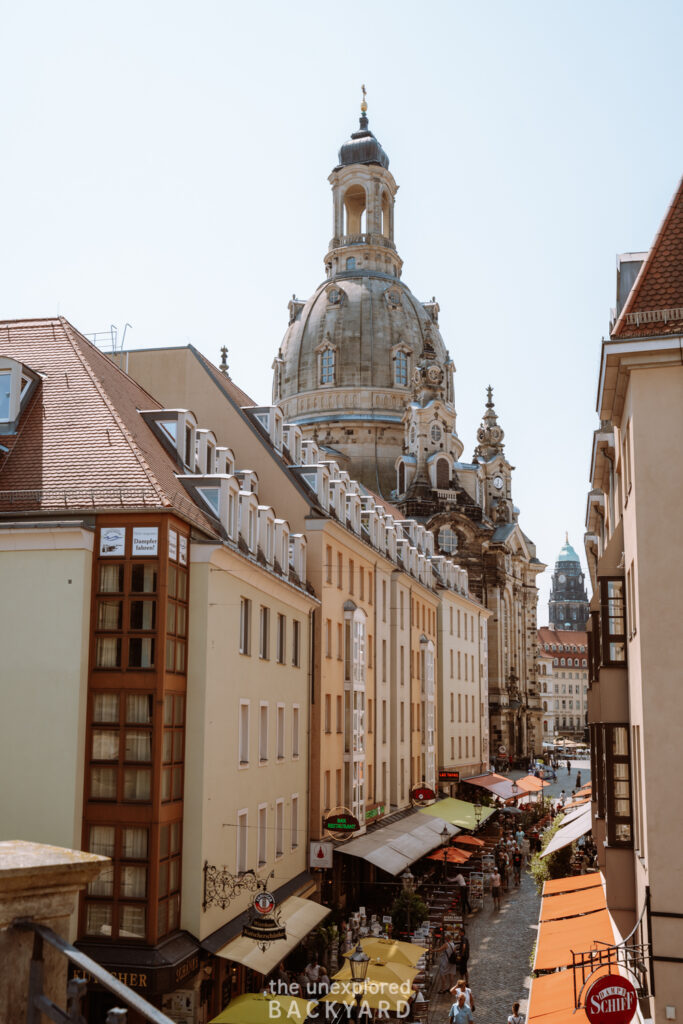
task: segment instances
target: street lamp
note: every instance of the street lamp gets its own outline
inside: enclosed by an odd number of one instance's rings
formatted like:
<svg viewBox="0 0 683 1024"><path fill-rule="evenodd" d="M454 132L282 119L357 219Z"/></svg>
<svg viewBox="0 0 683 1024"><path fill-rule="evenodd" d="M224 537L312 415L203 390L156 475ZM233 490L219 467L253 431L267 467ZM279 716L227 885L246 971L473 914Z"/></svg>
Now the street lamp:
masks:
<svg viewBox="0 0 683 1024"><path fill-rule="evenodd" d="M478 799L474 806L475 832L479 827L481 823L483 812L483 808L480 799Z"/></svg>
<svg viewBox="0 0 683 1024"><path fill-rule="evenodd" d="M444 880L447 876L447 852L450 840L450 833L447 826L444 824L444 828L440 834L443 847L443 868Z"/></svg>
<svg viewBox="0 0 683 1024"><path fill-rule="evenodd" d="M356 1007L355 1012L355 1019L359 1021L361 1001L365 983L370 957L366 955L361 946L359 941L353 954L348 958L353 982L355 990Z"/></svg>

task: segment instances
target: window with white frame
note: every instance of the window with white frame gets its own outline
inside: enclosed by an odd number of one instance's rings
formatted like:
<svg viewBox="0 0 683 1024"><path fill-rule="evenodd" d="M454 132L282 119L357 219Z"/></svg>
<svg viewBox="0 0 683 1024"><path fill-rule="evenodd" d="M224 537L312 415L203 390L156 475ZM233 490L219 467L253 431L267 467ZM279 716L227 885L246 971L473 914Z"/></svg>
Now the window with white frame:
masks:
<svg viewBox="0 0 683 1024"><path fill-rule="evenodd" d="M251 618L251 600L242 597L240 604L240 644L239 649L241 654L250 655Z"/></svg>
<svg viewBox="0 0 683 1024"><path fill-rule="evenodd" d="M269 660L269 636L270 608L261 605L260 612L259 635L259 657L264 660Z"/></svg>
<svg viewBox="0 0 683 1024"><path fill-rule="evenodd" d="M241 766L249 764L249 701L243 699L240 703L239 732L239 758Z"/></svg>
<svg viewBox="0 0 683 1024"><path fill-rule="evenodd" d="M276 714L276 756L278 760L283 760L285 756L285 708L284 704L278 704Z"/></svg>
<svg viewBox="0 0 683 1024"><path fill-rule="evenodd" d="M275 854L276 858L282 856L284 852L284 800L279 799L276 801L275 816Z"/></svg>
<svg viewBox="0 0 683 1024"><path fill-rule="evenodd" d="M326 346L320 354L320 385L330 385L335 383L335 358L336 354L333 346Z"/></svg>
<svg viewBox="0 0 683 1024"><path fill-rule="evenodd" d="M264 764L268 759L268 703L260 703L259 720L259 761Z"/></svg>
<svg viewBox="0 0 683 1024"><path fill-rule="evenodd" d="M409 373L409 369L408 354L403 350L398 350L396 354L394 365L395 375L395 385L401 387L406 387L408 383Z"/></svg>
<svg viewBox="0 0 683 1024"><path fill-rule="evenodd" d="M278 614L277 619L277 647L276 656L278 664L284 664L286 657L286 618L283 614Z"/></svg>
<svg viewBox="0 0 683 1024"><path fill-rule="evenodd" d="M299 843L298 829L299 823L299 800L298 795L294 794L291 801L291 849L294 850L298 847Z"/></svg>
<svg viewBox="0 0 683 1024"><path fill-rule="evenodd" d="M261 804L258 808L258 835L257 839L258 853L258 867L262 867L267 862L267 804Z"/></svg>
<svg viewBox="0 0 683 1024"><path fill-rule="evenodd" d="M457 550L458 542L457 535L450 527L442 527L439 532L437 540L439 549L449 554L453 553Z"/></svg>
<svg viewBox="0 0 683 1024"><path fill-rule="evenodd" d="M248 811L245 809L238 812L237 818L236 841L237 846L236 853L236 865L238 874L248 871Z"/></svg>
<svg viewBox="0 0 683 1024"><path fill-rule="evenodd" d="M292 757L297 759L300 755L300 705L294 704L292 710Z"/></svg>

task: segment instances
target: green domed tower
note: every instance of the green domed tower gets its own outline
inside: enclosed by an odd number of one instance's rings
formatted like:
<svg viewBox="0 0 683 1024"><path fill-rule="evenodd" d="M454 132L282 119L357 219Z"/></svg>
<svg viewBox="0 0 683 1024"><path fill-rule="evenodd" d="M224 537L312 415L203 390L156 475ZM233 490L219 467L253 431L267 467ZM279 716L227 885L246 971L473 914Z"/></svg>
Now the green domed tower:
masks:
<svg viewBox="0 0 683 1024"><path fill-rule="evenodd" d="M589 604L585 584L585 579L578 555L570 544L567 537L558 557L553 575L549 606L549 624L559 630L585 631L589 615Z"/></svg>

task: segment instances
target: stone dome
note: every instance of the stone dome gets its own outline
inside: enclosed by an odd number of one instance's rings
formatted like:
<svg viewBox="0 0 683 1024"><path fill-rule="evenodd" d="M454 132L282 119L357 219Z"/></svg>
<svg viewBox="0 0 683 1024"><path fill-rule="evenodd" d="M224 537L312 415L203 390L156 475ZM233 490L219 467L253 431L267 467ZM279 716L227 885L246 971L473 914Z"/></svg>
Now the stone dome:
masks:
<svg viewBox="0 0 683 1024"><path fill-rule="evenodd" d="M438 362L445 366L449 358L433 314L416 298L402 281L386 275L358 271L338 274L318 287L312 297L305 303L290 302L291 320L281 347L280 400L285 408L285 414L300 417L295 410L286 410L288 399L306 392L319 392L321 385L318 356L327 343L333 350L336 359L334 387L326 391L324 409L342 408L345 403L335 401L343 388L383 389L393 392L399 400L396 408L402 411L411 396L410 385L412 372L423 349L425 338L429 335ZM396 387L394 361L399 347L408 355L408 379L405 386Z"/></svg>
<svg viewBox="0 0 683 1024"><path fill-rule="evenodd" d="M356 164L378 164L387 170L389 166L389 158L374 135L369 129L367 116L363 114L360 119L360 129L352 134L349 140L343 144L339 151L338 158L338 167Z"/></svg>

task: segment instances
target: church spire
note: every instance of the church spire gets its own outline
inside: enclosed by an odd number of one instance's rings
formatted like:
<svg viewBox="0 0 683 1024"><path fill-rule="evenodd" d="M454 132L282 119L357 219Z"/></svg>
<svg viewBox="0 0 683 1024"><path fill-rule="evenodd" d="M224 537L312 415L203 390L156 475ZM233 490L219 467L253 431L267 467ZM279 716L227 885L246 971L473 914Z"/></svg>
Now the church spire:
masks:
<svg viewBox="0 0 683 1024"><path fill-rule="evenodd" d="M481 425L477 432L477 438L478 444L475 450L474 457L479 457L487 460L503 452L504 446L503 442L504 432L498 424L498 420L493 401L493 388L489 385L487 389L487 399L485 411Z"/></svg>

